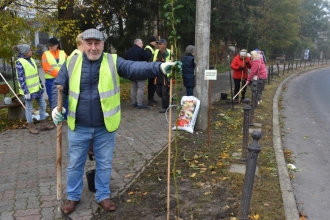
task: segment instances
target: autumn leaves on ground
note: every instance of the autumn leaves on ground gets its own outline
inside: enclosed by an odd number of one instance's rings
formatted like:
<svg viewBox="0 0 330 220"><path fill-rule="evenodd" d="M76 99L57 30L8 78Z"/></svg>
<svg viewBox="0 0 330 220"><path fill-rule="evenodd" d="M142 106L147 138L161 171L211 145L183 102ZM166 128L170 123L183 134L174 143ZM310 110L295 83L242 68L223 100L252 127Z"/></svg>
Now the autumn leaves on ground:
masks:
<svg viewBox="0 0 330 220"><path fill-rule="evenodd" d="M229 165L242 162L231 155L235 152L241 152L242 140L243 110L243 104L236 104L233 110L228 96L228 100L220 100L212 104L210 124L210 145L208 145L208 131L195 131L193 135L183 131L177 132L176 139L172 144L171 161L170 219L194 219L198 220L215 219L238 219L237 217L245 175L228 172ZM280 77L275 76L271 83L266 85L263 94L263 102L255 111L254 122L262 124L262 137L259 142L262 149L258 159L258 174L255 179L250 209L249 219L262 219L281 220L285 219L277 168L273 147L272 114L273 97L278 86L291 72ZM154 219L166 219L167 215L167 149L157 156L134 183L120 196L114 199L117 205L117 211L108 213L98 209L93 219L114 219L118 220L125 219L147 220ZM6 114L7 110L3 108L0 112L1 118L0 127L2 131L9 129L18 129L24 127L25 122L20 120L6 120ZM129 86L122 85L121 90L125 102L129 96ZM251 91L248 87L247 97L251 97ZM249 144L253 139L249 137Z"/></svg>
<svg viewBox="0 0 330 220"><path fill-rule="evenodd" d="M238 212L245 175L228 172L229 165L242 162L231 155L235 152L241 152L242 144L243 104L236 104L233 110L228 96L228 100L219 100L212 105L210 124L210 143L208 147L208 131L195 131L193 135L183 131L177 132L176 141L172 142L171 161L170 219L196 219L200 220L213 219L237 219ZM271 83L266 85L263 94L263 102L255 111L254 123L262 123L262 137L259 142L262 150L259 154L258 163L258 174L255 179L249 217L251 219L258 219L281 220L285 219L281 192L279 183L277 166L273 146L272 111L273 98L278 85L287 77L294 73L290 71L281 77L275 76ZM167 219L167 167L168 153L166 149L151 163L128 190L115 200L118 209L112 213L105 213L101 211L95 214L95 219ZM247 88L247 97L251 97L251 89ZM253 139L249 137L249 144Z"/></svg>

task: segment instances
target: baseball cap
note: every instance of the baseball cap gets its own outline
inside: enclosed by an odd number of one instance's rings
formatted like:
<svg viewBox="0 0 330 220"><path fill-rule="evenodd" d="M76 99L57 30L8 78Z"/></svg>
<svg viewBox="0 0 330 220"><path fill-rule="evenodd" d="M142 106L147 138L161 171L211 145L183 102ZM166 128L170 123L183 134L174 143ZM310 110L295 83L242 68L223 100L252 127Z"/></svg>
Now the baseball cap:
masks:
<svg viewBox="0 0 330 220"><path fill-rule="evenodd" d="M167 41L165 39L161 39L157 42L159 44L164 43L162 44L167 44Z"/></svg>
<svg viewBox="0 0 330 220"><path fill-rule="evenodd" d="M89 29L85 30L82 34L82 38L83 40L92 39L103 41L104 40L104 36L103 33L96 29Z"/></svg>

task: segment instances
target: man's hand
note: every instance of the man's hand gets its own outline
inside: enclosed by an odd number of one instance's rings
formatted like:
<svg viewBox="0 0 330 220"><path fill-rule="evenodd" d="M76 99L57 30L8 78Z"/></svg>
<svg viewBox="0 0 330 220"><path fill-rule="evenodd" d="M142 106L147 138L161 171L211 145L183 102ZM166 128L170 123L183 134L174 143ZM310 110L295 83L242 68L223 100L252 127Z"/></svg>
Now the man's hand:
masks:
<svg viewBox="0 0 330 220"><path fill-rule="evenodd" d="M246 81L246 85L249 85L250 83L250 81Z"/></svg>
<svg viewBox="0 0 330 220"><path fill-rule="evenodd" d="M238 69L238 70L242 70L243 72L244 68L245 67L240 66Z"/></svg>
<svg viewBox="0 0 330 220"><path fill-rule="evenodd" d="M171 72L171 68L174 66L176 66L178 69L180 73L182 70L182 63L180 61L176 61L174 62L170 62L162 63L160 66L160 68L163 74L166 75L170 73Z"/></svg>
<svg viewBox="0 0 330 220"><path fill-rule="evenodd" d="M63 115L64 114L66 113L66 109L62 107L62 112L61 114L58 110L58 107L57 106L53 109L52 114L52 118L54 122L55 125L57 126L59 122L63 121L64 118Z"/></svg>
<svg viewBox="0 0 330 220"><path fill-rule="evenodd" d="M25 100L30 100L31 98L31 94L29 93L24 95Z"/></svg>

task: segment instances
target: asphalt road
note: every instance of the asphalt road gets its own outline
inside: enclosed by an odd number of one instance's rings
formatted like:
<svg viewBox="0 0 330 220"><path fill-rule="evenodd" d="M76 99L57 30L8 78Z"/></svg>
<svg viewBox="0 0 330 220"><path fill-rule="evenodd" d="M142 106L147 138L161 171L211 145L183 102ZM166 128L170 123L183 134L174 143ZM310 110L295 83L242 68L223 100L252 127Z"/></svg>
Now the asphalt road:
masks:
<svg viewBox="0 0 330 220"><path fill-rule="evenodd" d="M329 219L330 213L330 174L329 170L330 166L330 101L329 97L330 79L330 67L321 69L298 75L287 83L282 94L283 101L283 105L281 120L284 122L281 131L284 135L283 142L283 147L292 151L292 159L298 171L293 172L294 177L291 181L299 212L305 214L308 219L315 220L324 220Z"/></svg>

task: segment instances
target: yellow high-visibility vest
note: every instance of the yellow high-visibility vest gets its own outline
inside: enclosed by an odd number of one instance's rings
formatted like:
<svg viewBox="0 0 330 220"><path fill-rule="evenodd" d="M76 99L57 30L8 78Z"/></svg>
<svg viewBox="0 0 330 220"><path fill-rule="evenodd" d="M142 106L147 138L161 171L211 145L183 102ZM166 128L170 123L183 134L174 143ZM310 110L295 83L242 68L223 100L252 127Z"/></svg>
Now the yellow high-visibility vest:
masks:
<svg viewBox="0 0 330 220"><path fill-rule="evenodd" d="M103 58L100 66L99 75L98 90L100 98L101 106L103 113L105 126L110 133L117 130L120 124L121 117L120 96L120 78L116 71L117 55L113 54L103 53ZM69 64L68 70L69 80L69 92L68 121L68 125L71 130L75 130L76 111L78 103L80 91L80 84L82 67L82 63L83 59L82 54L76 54L71 57L67 61Z"/></svg>
<svg viewBox="0 0 330 220"><path fill-rule="evenodd" d="M171 50L170 49L166 49L168 53L168 55L169 56L165 57L165 62L169 62L171 57ZM159 49L156 49L154 53L153 61L155 62L157 58L158 52L159 54ZM157 62L161 62L163 61L159 61Z"/></svg>
<svg viewBox="0 0 330 220"><path fill-rule="evenodd" d="M59 50L59 62L57 63L55 58L51 53L50 51L45 51L46 57L48 62L51 67L49 70L49 73L47 71L45 74L45 79L49 79L56 78L49 74L51 73L54 69L58 72L65 61L66 59L64 50Z"/></svg>
<svg viewBox="0 0 330 220"><path fill-rule="evenodd" d="M23 58L20 58L15 62L19 61L22 65L24 69L26 84L27 87L30 94L39 91L41 87L40 81L38 73L38 68L33 58L30 58L34 66L31 65L27 60ZM20 94L24 95L24 91L21 88L20 83L19 86L19 94ZM16 75L18 79L18 77L17 70L16 71Z"/></svg>
<svg viewBox="0 0 330 220"><path fill-rule="evenodd" d="M152 53L153 55L155 51L154 50L150 45L147 45L144 50L149 49L150 49L150 50Z"/></svg>

